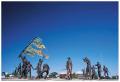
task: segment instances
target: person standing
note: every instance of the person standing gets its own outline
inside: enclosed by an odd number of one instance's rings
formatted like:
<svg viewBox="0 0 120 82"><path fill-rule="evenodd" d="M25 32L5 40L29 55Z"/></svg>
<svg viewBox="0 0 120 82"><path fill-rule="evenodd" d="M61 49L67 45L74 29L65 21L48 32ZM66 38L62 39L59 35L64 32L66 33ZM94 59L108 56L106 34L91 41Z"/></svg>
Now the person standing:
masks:
<svg viewBox="0 0 120 82"><path fill-rule="evenodd" d="M38 79L42 78L42 66L43 60L41 59L40 58L36 68L34 69L37 70L37 75L36 79Z"/></svg>
<svg viewBox="0 0 120 82"><path fill-rule="evenodd" d="M83 60L87 66L86 65L86 69L85 78L87 79L91 79L91 62L89 58L85 57Z"/></svg>
<svg viewBox="0 0 120 82"><path fill-rule="evenodd" d="M18 68L18 78L21 78L21 71L22 71L21 67L21 63L19 63Z"/></svg>
<svg viewBox="0 0 120 82"><path fill-rule="evenodd" d="M98 79L101 79L101 65L98 61L97 64L94 66L97 66L98 72Z"/></svg>
<svg viewBox="0 0 120 82"><path fill-rule="evenodd" d="M27 74L28 78L31 78L31 68L34 69L30 62L31 61L28 61L27 68Z"/></svg>
<svg viewBox="0 0 120 82"><path fill-rule="evenodd" d="M42 75L44 73L46 73L46 76L45 74L44 79L46 79L49 73L50 68L48 64L44 64L43 67Z"/></svg>
<svg viewBox="0 0 120 82"><path fill-rule="evenodd" d="M94 65L93 65L91 69L92 71L92 79L95 79L96 73L95 69L96 69Z"/></svg>
<svg viewBox="0 0 120 82"><path fill-rule="evenodd" d="M23 65L22 66L22 77L27 78L27 67L28 61L25 56L19 55L19 57L22 61Z"/></svg>
<svg viewBox="0 0 120 82"><path fill-rule="evenodd" d="M104 73L104 77L108 77L109 76L108 73L108 69L104 64L103 69Z"/></svg>
<svg viewBox="0 0 120 82"><path fill-rule="evenodd" d="M68 59L66 63L67 75L67 79L70 79L68 80L72 79L72 61L70 57L68 57Z"/></svg>

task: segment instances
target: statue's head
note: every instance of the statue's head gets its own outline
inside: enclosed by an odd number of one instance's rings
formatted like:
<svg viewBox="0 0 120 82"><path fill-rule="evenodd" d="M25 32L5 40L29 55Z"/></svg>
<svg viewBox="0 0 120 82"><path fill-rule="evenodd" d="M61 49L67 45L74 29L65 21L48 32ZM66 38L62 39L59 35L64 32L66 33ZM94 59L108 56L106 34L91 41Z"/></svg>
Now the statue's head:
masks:
<svg viewBox="0 0 120 82"><path fill-rule="evenodd" d="M69 60L72 58L68 57L68 61Z"/></svg>
<svg viewBox="0 0 120 82"><path fill-rule="evenodd" d="M105 65L102 66L105 67Z"/></svg>
<svg viewBox="0 0 120 82"><path fill-rule="evenodd" d="M97 64L100 64L98 61Z"/></svg>
<svg viewBox="0 0 120 82"><path fill-rule="evenodd" d="M85 62L85 58L83 58L84 63Z"/></svg>
<svg viewBox="0 0 120 82"><path fill-rule="evenodd" d="M39 62L43 62L43 61L40 57Z"/></svg>
<svg viewBox="0 0 120 82"><path fill-rule="evenodd" d="M86 57L82 59L84 60L83 61L85 62L89 59Z"/></svg>

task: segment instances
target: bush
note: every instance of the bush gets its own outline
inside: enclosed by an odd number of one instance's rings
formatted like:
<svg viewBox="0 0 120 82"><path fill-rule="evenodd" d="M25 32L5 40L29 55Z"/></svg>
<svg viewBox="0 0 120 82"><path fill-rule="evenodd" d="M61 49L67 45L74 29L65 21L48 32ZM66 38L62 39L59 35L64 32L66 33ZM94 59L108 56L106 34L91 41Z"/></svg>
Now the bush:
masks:
<svg viewBox="0 0 120 82"><path fill-rule="evenodd" d="M59 74L57 72L53 72L51 73L50 73L49 77L52 78L58 78L55 76Z"/></svg>
<svg viewBox="0 0 120 82"><path fill-rule="evenodd" d="M116 76L112 76L112 79L118 79L120 77Z"/></svg>

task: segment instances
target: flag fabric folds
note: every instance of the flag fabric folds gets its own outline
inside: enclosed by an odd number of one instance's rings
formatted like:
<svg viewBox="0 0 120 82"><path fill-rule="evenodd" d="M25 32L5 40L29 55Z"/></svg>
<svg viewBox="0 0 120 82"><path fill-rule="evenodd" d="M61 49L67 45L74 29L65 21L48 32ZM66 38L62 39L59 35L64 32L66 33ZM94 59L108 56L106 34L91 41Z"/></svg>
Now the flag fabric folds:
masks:
<svg viewBox="0 0 120 82"><path fill-rule="evenodd" d="M35 38L32 43L34 45L38 48L43 49L45 49L45 45L43 44L41 39L39 38Z"/></svg>
<svg viewBox="0 0 120 82"><path fill-rule="evenodd" d="M42 49L45 49L45 45L43 44L41 39L38 37L34 39L33 40L30 45L29 44L25 50L24 50L23 54L26 54L31 56L35 56L36 54L45 58L48 59L48 55L45 55L42 51Z"/></svg>

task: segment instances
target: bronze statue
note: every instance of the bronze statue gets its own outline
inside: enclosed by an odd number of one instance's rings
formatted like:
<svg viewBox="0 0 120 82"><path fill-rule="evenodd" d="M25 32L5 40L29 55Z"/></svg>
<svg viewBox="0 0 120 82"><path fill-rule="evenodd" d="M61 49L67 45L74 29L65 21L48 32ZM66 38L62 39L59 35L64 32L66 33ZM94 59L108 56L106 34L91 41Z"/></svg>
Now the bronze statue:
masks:
<svg viewBox="0 0 120 82"><path fill-rule="evenodd" d="M66 63L67 75L67 79L70 79L68 80L72 79L72 61L70 57L68 57L68 59Z"/></svg>
<svg viewBox="0 0 120 82"><path fill-rule="evenodd" d="M85 76L87 78L88 76L90 80L91 78L91 64L90 60L86 57L82 60L87 64Z"/></svg>

